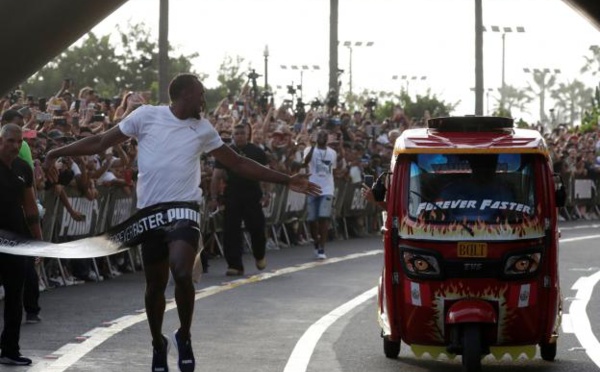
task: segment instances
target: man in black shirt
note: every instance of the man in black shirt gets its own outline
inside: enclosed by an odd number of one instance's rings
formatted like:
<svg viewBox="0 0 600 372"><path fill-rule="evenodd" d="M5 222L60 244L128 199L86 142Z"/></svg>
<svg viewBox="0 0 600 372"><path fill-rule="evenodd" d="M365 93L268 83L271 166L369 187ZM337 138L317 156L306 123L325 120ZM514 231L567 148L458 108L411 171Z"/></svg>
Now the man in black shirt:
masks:
<svg viewBox="0 0 600 372"><path fill-rule="evenodd" d="M232 276L244 275L244 269L242 261L242 245L243 238L242 221L251 238L252 251L255 259L257 269L262 270L266 267L265 250L266 243L265 230L265 218L261 206L262 192L259 182L242 177L233 172L228 171L222 164L216 162L211 182L211 200L208 208L213 211L217 205L218 185L223 180L227 181L223 201L225 206L224 225L224 252L228 267L225 275ZM267 164L267 158L265 152L257 146L248 142L248 133L245 125L241 124L234 127L232 149L242 156L255 161L263 165Z"/></svg>
<svg viewBox="0 0 600 372"><path fill-rule="evenodd" d="M0 130L0 211L0 229L18 234L22 236L41 240L42 236L38 211L33 186L33 172L30 166L23 160L17 157L23 141L21 128L14 124L6 124ZM26 257L0 253L0 276L2 276L5 290L4 319L4 326L0 339L0 363L12 365L28 365L32 363L31 359L22 357L20 353L19 342L23 308L23 291L26 268Z"/></svg>

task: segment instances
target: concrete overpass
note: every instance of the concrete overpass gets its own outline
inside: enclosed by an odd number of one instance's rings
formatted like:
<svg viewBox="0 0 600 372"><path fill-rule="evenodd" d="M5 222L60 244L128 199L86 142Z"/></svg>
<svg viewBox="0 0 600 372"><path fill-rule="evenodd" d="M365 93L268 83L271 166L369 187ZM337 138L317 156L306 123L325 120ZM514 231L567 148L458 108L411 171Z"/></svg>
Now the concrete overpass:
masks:
<svg viewBox="0 0 600 372"><path fill-rule="evenodd" d="M0 27L1 32L0 47L2 54L0 58L0 94L4 95L24 80L33 74L77 40L88 32L97 24L125 3L128 0L0 0L0 7L3 17Z"/></svg>

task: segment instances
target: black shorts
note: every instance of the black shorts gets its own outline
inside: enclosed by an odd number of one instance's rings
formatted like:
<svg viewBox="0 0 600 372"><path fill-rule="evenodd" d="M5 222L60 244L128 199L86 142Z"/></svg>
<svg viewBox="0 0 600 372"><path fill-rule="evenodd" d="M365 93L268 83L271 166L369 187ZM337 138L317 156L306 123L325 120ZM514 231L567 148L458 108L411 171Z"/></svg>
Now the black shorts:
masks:
<svg viewBox="0 0 600 372"><path fill-rule="evenodd" d="M165 230L161 230L149 233L148 238L141 244L142 250L142 257L144 265L151 264L155 264L167 260L169 255L169 251L168 244L174 241L181 240L191 245L196 252L198 250L200 235L200 231L197 224L181 221L171 228Z"/></svg>

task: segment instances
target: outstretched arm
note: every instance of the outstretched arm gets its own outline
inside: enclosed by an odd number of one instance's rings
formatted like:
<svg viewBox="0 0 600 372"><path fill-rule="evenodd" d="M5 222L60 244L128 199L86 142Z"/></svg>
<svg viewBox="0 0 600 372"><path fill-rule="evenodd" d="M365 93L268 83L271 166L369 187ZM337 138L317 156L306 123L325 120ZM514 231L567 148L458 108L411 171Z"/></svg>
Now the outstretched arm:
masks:
<svg viewBox="0 0 600 372"><path fill-rule="evenodd" d="M224 145L211 152L215 159L232 171L239 174L240 176L258 181L283 184L288 186L293 190L297 192L313 195L319 195L321 191L319 186L308 181L308 175L296 174L292 176L270 169L248 158L240 156L228 146Z"/></svg>

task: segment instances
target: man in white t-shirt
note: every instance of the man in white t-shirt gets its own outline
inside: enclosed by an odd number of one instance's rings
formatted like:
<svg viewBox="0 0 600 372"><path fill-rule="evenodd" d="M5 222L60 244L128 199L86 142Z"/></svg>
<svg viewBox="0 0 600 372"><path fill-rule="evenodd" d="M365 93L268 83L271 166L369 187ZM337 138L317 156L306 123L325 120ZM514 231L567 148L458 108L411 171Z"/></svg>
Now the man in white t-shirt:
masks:
<svg viewBox="0 0 600 372"><path fill-rule="evenodd" d="M290 176L272 170L239 155L223 143L217 132L208 120L201 118L206 106L204 86L194 74L179 74L169 84L170 106L142 106L124 119L118 125L101 134L82 139L69 145L49 151L46 158L45 169L50 180L56 180L56 171L50 165L60 156L97 154L132 137L136 138L139 146L138 161L137 207L141 209L158 204L173 202L188 203L198 203L203 195L200 186L200 155L207 152L224 166L246 178L288 185L294 191L315 195L320 193L319 187L308 180L307 176L298 174ZM142 251L145 264L146 289L145 296L146 311L153 342L152 371L167 371L168 339L162 333L162 324L165 307L164 292L168 282L170 269L175 282L175 295L181 326L173 335L173 341L178 348L179 356L178 365L181 371L194 371L195 363L191 343L190 331L193 314L195 290L192 277L194 259L198 249L199 229L197 224L180 224L183 220L179 220L142 243Z"/></svg>
<svg viewBox="0 0 600 372"><path fill-rule="evenodd" d="M317 259L322 260L326 258L325 251L325 243L327 240L330 221L332 214L334 187L334 182L333 171L336 167L337 161L337 153L331 148L327 146L328 132L324 129L320 129L317 133L316 146L307 147L304 152L304 166L308 166L310 177L310 181L320 186L322 193L318 196L308 196L307 205L307 220L309 224L314 243L315 255Z"/></svg>

